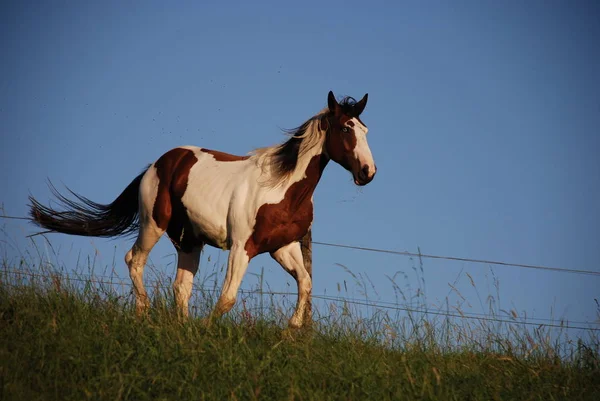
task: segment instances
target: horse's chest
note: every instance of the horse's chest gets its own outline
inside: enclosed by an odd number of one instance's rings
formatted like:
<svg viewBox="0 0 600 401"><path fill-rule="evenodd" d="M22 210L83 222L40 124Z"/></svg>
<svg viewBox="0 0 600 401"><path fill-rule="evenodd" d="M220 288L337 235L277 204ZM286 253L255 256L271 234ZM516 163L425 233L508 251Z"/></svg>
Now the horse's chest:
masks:
<svg viewBox="0 0 600 401"><path fill-rule="evenodd" d="M313 205L311 197L301 197L293 196L298 194L292 194L291 196L287 196L280 202L276 204L264 204L257 211L255 223L252 233L246 244L245 249L250 257L266 252L272 252L290 243L298 240L308 232L313 218Z"/></svg>

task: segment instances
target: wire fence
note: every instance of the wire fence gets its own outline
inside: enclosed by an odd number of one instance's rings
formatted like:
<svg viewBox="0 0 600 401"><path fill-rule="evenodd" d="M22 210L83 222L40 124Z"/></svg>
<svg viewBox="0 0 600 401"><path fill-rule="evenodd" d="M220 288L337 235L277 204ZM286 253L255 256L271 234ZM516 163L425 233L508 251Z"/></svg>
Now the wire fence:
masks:
<svg viewBox="0 0 600 401"><path fill-rule="evenodd" d="M586 275L600 277L600 271L559 267L555 267L499 261L472 258L416 253L405 251L400 251L370 247L357 246L351 245L317 241L312 241L312 244L322 246L378 253L382 253L402 256L426 258L431 259L438 259L452 261L461 261L479 264L513 267L519 268L534 269L556 272L574 274ZM32 221L27 217L0 215L0 218L19 220ZM41 236L47 232L42 232Z"/></svg>
<svg viewBox="0 0 600 401"><path fill-rule="evenodd" d="M396 255L434 259L439 259L453 261L462 261L480 264L494 265L516 267L520 268L537 269L565 273L590 275L593 276L600 276L600 271L597 271L546 266L525 264L480 259L435 255L431 254L413 253L405 251L397 251L384 249L338 244L325 242L313 241L313 244L331 247L350 249L379 253L383 253Z"/></svg>
<svg viewBox="0 0 600 401"><path fill-rule="evenodd" d="M515 316L504 318L489 314L456 312L411 307L393 302L380 301L328 295L324 294L313 294L311 298L325 301L342 303L350 305L364 306L388 310L452 318L475 320L481 321L542 327L581 330L600 332L600 327L592 327L600 325L600 321L572 321L563 319L535 318L519 318ZM17 278L28 277L36 279L45 280L56 278L67 281L108 286L117 286L126 287L131 291L133 287L131 282L116 276L102 276L87 274L79 274L75 277L68 275L53 273L51 275L12 269L1 269L0 274ZM254 289L240 288L239 292L243 295L274 296L297 296L298 292L288 291L266 291L262 289ZM170 291L170 286L161 281L146 280L145 284L151 287ZM202 285L195 285L193 290L196 294L200 292L217 294L218 290ZM10 283L2 283L10 285Z"/></svg>
<svg viewBox="0 0 600 401"><path fill-rule="evenodd" d="M346 304L371 307L381 309L453 318L535 326L541 326L557 328L600 331L598 327L591 327L600 325L600 321L577 321L565 319L537 318L520 318L509 313L507 318L481 313L465 313L461 311L453 312L430 308L416 307L409 305L400 305L396 302L333 296L325 294L313 294L312 299L334 302L341 302ZM337 248L402 256L467 262L471 263L541 270L554 272L592 276L600 276L600 271L545 266L480 259L417 253L369 247L357 246L317 241L311 241L314 245ZM77 277L64 276L60 278L76 282L90 283L99 285L124 286L131 290L132 284L117 277L118 281L113 281L115 276L105 276L78 274ZM240 294L251 294L277 296L297 296L297 292L265 291L261 289L248 289L240 288ZM2 273L16 277L24 275L33 278L44 279L46 275L18 270L3 269ZM194 292L216 293L216 289L203 286L195 286ZM168 285L158 281L146 282L153 288L169 289ZM27 217L0 215L0 218L30 221L31 219Z"/></svg>

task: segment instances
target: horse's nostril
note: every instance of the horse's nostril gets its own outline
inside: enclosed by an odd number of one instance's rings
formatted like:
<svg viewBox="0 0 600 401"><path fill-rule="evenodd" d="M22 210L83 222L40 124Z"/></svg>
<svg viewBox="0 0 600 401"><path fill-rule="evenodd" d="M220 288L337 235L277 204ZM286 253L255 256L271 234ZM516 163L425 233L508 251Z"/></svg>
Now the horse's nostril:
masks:
<svg viewBox="0 0 600 401"><path fill-rule="evenodd" d="M365 177L369 177L369 166L365 164L362 168L361 172L364 176Z"/></svg>

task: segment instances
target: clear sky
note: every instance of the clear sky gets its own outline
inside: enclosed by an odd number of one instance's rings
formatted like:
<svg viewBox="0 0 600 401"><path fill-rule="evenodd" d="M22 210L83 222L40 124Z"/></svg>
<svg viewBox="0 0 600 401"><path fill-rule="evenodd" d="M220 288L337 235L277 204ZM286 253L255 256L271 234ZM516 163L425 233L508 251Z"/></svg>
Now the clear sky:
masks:
<svg viewBox="0 0 600 401"><path fill-rule="evenodd" d="M313 237L319 241L438 254L600 271L600 14L597 2L523 1L342 1L317 2L215 2L102 1L2 2L0 6L0 201L8 215L26 216L28 193L48 203L47 177L99 202L110 203L143 168L173 146L197 145L238 154L285 139L279 129L297 126L325 106L328 91L359 98L369 92L369 102L362 118L369 128L369 140L379 171L373 183L361 189L355 187L348 172L330 163L315 194L316 210ZM456 262L423 260L427 303L438 306L449 293L453 282L469 302L463 304L464 311L480 312L488 294L499 299L500 307L533 316L589 320L597 318L594 298L600 298L600 278L551 272ZM394 301L393 289L386 277L402 270L408 275L396 278L401 288L419 286L408 258L314 246L314 292L337 293L337 283L352 280L336 262L373 280L380 299ZM54 235L48 236L69 265L77 256L98 253L99 266L111 265L115 254L118 274L127 275L122 258L132 242ZM264 267L271 288L285 288L290 279L267 255L253 260L243 288L256 281L251 275ZM175 275L173 248L165 238L151 255L153 262L170 275ZM24 250L34 227L22 222L3 221L7 236ZM202 276L223 265L226 254L210 249L202 258ZM5 243L2 250L11 258L18 253ZM481 301L473 290L466 273L474 278ZM499 294L493 287L492 269L500 284ZM451 304L461 300L451 293Z"/></svg>

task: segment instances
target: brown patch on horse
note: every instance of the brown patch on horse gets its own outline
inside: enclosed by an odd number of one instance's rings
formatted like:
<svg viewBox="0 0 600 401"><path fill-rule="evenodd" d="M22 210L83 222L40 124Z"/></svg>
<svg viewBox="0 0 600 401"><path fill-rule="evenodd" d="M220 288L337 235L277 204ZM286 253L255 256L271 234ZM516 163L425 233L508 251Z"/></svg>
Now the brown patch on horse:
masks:
<svg viewBox="0 0 600 401"><path fill-rule="evenodd" d="M198 160L193 151L181 148L175 148L161 156L155 164L159 180L157 196L154 204L152 216L159 228L167 231L168 236L177 248L185 252L191 252L195 247L202 246L205 241L201 238L195 235L185 207L181 200L187 188L190 169Z"/></svg>
<svg viewBox="0 0 600 401"><path fill-rule="evenodd" d="M206 149L203 148L199 150L203 151L202 152L210 154L214 157L216 161L223 162L239 161L248 159L250 157L248 156L241 156L229 154L227 153L214 150Z"/></svg>
<svg viewBox="0 0 600 401"><path fill-rule="evenodd" d="M347 155L351 155L357 143L357 139L353 129L346 133L342 132L341 130L346 124L351 122L351 117L344 115L337 117L332 115L330 121L329 120L330 128L326 140L326 150L330 158L338 163L347 169L351 169L351 161L349 160Z"/></svg>
<svg viewBox="0 0 600 401"><path fill-rule="evenodd" d="M313 156L306 169L305 178L291 185L280 202L276 204L264 204L258 210L252 234L245 244L246 253L251 258L262 253L275 251L283 246L298 240L308 232L313 219L313 209L312 196L326 165L329 160L325 154Z"/></svg>

